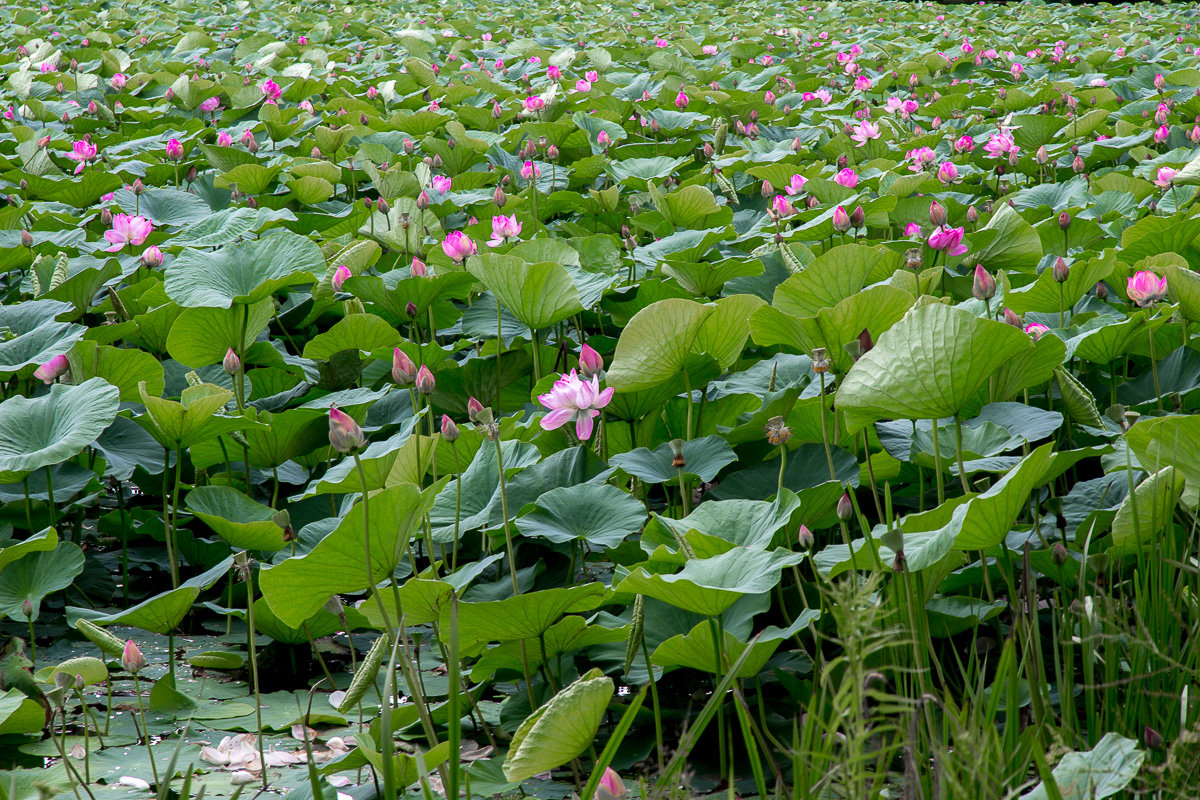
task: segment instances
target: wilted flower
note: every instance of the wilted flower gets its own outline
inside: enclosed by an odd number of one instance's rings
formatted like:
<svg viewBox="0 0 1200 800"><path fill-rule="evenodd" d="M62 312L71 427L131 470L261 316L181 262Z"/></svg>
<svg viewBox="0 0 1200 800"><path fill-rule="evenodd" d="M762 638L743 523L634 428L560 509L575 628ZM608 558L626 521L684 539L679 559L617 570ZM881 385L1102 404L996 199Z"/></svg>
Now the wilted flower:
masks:
<svg viewBox="0 0 1200 800"><path fill-rule="evenodd" d="M334 449L343 454L350 454L365 446L365 437L359 425L352 417L331 405L329 412L329 436L330 442Z"/></svg>
<svg viewBox="0 0 1200 800"><path fill-rule="evenodd" d="M576 422L576 435L581 441L590 438L593 429L594 419L611 400L614 391L612 387L600 390L598 377L594 376L589 380L581 380L575 370L562 375L554 384L550 392L538 396L538 401L551 411L541 418L540 425L545 430L554 430L572 420Z"/></svg>
<svg viewBox="0 0 1200 800"><path fill-rule="evenodd" d="M137 246L143 244L153 230L151 222L141 215L131 216L124 214L118 214L113 218L112 229L104 233L104 238L111 244L105 251L112 252L120 251L126 244Z"/></svg>
<svg viewBox="0 0 1200 800"><path fill-rule="evenodd" d="M66 374L69 370L69 365L67 357L64 353L52 358L38 367L34 373L34 377L42 381L47 385L52 383L60 377Z"/></svg>
<svg viewBox="0 0 1200 800"><path fill-rule="evenodd" d="M1163 299L1167 293L1167 276L1160 277L1149 270L1141 270L1127 280L1127 294L1130 300L1140 307L1148 307Z"/></svg>

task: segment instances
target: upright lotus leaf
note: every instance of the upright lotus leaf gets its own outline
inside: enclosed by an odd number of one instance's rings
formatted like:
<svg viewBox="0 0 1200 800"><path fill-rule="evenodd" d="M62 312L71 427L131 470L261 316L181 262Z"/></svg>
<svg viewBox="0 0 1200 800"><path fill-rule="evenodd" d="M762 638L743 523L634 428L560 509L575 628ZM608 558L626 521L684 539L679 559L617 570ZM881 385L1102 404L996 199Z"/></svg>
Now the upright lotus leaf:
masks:
<svg viewBox="0 0 1200 800"><path fill-rule="evenodd" d="M422 625L440 620L443 609L449 605L455 593L455 587L444 581L413 576L398 588L400 604L398 611L395 597L389 593L381 594L380 598L390 619L397 620L403 614L406 625ZM367 621L376 628L382 628L384 623L376 602L362 604L360 610Z"/></svg>
<svg viewBox="0 0 1200 800"><path fill-rule="evenodd" d="M23 609L25 601L30 601L33 609L33 620L37 619L41 600L49 594L66 589L84 569L84 555L79 546L72 542L59 542L55 549L35 552L0 568L0 614L6 615L10 620L24 622L26 618Z"/></svg>
<svg viewBox="0 0 1200 800"><path fill-rule="evenodd" d="M8 336L0 338L0 378L6 379L14 375L29 377L37 367L59 354L66 353L88 330L82 325L56 321L57 315L70 311L71 304L54 300L34 300L8 305L0 305L0 330L7 330Z"/></svg>
<svg viewBox="0 0 1200 800"><path fill-rule="evenodd" d="M1120 254L1122 261L1132 264L1144 258L1165 253L1185 253L1194 240L1200 235L1200 214L1185 216L1180 213L1170 216L1147 215L1125 228L1121 235L1121 247Z"/></svg>
<svg viewBox="0 0 1200 800"><path fill-rule="evenodd" d="M97 615L93 612L75 608L74 612L100 626L121 625L135 627L151 633L166 634L174 630L192 608L193 604L201 593L210 588L227 575L233 564L233 556L229 556L210 569L186 581L176 588L161 593L121 611L106 615Z"/></svg>
<svg viewBox="0 0 1200 800"><path fill-rule="evenodd" d="M737 673L737 678L752 679L762 670L782 642L813 623L822 613L817 609L804 609L787 629L769 628L755 637L752 644L748 644L727 630L723 630L721 653L723 659L736 663L746 649L751 650ZM684 667L717 674L725 670L716 668L713 627L707 620L698 623L687 633L674 636L662 642L651 654L651 661L657 666L667 668Z"/></svg>
<svg viewBox="0 0 1200 800"><path fill-rule="evenodd" d="M55 528L48 528L26 538L25 540L9 546L0 548L0 570L10 563L15 561L30 553L49 551L54 550L58 544L58 536Z"/></svg>
<svg viewBox="0 0 1200 800"><path fill-rule="evenodd" d="M669 443L664 443L653 451L643 447L612 456L610 464L649 484L666 483L676 479L681 471L686 476L694 476L705 482L711 482L723 467L737 460L737 456L724 438L716 434L702 438L686 441L682 448L683 468L672 466L674 454Z"/></svg>
<svg viewBox="0 0 1200 800"><path fill-rule="evenodd" d="M681 536L692 530L720 538L739 546L760 549L786 545L779 535L789 528L793 516L800 508L801 502L794 492L784 487L773 502L739 499L710 501L699 504L687 517L677 520L655 515L651 524L661 525ZM647 537L651 528L647 525Z"/></svg>
<svg viewBox="0 0 1200 800"><path fill-rule="evenodd" d="M680 373L695 344L704 320L713 312L714 307L679 298L669 298L652 303L636 313L621 332L611 366L606 375L606 383L621 393L648 389L668 380L679 380Z"/></svg>
<svg viewBox="0 0 1200 800"><path fill-rule="evenodd" d="M336 528L307 554L287 559L258 573L261 591L278 618L287 625L297 627L320 608L334 594L366 590L394 572L439 490L445 485L443 481L422 492L415 484L404 484L384 489L370 496L371 542L371 583L366 582L367 564L364 543L362 510L358 504L349 509Z"/></svg>
<svg viewBox="0 0 1200 800"><path fill-rule="evenodd" d="M1030 312L1057 313L1061 308L1070 311L1082 296L1099 282L1109 277L1115 268L1117 250L1109 250L1102 255L1084 262L1072 264L1066 281L1060 283L1055 279L1051 268L1044 269L1036 281L1025 286L1010 290L1004 294L1004 304L1019 314Z"/></svg>
<svg viewBox="0 0 1200 800"><path fill-rule="evenodd" d="M490 643L535 638L541 635L565 614L593 610L604 600L607 588L601 583L587 583L530 592L496 601L464 602L458 604L461 653L465 656L477 655ZM448 622L449 609L444 607L441 613L443 629Z"/></svg>
<svg viewBox="0 0 1200 800"><path fill-rule="evenodd" d="M1021 800L1050 800L1055 797L1064 800L1102 800L1121 792L1137 778L1146 755L1135 739L1126 738L1109 731L1090 751L1067 753L1052 771L1053 780L1056 788L1052 795L1041 782L1024 796Z"/></svg>
<svg viewBox="0 0 1200 800"><path fill-rule="evenodd" d="M765 305L765 301L755 295L737 294L720 298L713 305L713 311L704 319L696 336L695 349L712 356L723 369L731 368L740 356L750 333L748 321L756 309Z"/></svg>
<svg viewBox="0 0 1200 800"><path fill-rule="evenodd" d="M823 309L835 306L868 285L885 279L902 265L897 254L881 246L873 247L861 244L845 244L833 248L820 255L801 272L791 275L775 288L771 305L783 313L797 317L812 317Z"/></svg>
<svg viewBox="0 0 1200 800"><path fill-rule="evenodd" d="M1159 274L1166 274L1168 281L1168 296L1172 303L1176 303L1180 315L1189 322L1200 321L1200 275L1189 267L1185 259L1174 254L1168 254L1175 257Z"/></svg>
<svg viewBox="0 0 1200 800"><path fill-rule="evenodd" d="M275 313L274 302L268 298L249 306L248 314L242 305L225 308L199 307L185 309L173 319L166 341L166 350L170 356L184 365L195 369L221 362L230 348L239 353L249 348L266 328Z"/></svg>
<svg viewBox="0 0 1200 800"><path fill-rule="evenodd" d="M1121 553L1133 553L1145 548L1152 548L1164 528L1169 524L1184 488L1184 476L1172 466L1165 466L1141 482L1119 507L1112 523L1112 537L1114 548Z"/></svg>
<svg viewBox="0 0 1200 800"><path fill-rule="evenodd" d="M515 256L484 253L479 256L468 259L467 270L492 292L502 305L531 330L541 330L561 321L583 309L578 289L567 270L560 264L553 262L529 263Z"/></svg>
<svg viewBox="0 0 1200 800"><path fill-rule="evenodd" d="M554 488L538 497L534 510L517 520L517 526L523 536L543 538L560 545L579 539L596 548L616 548L628 535L641 529L646 519L646 507L636 497L607 483L582 483L574 486Z"/></svg>
<svg viewBox="0 0 1200 800"><path fill-rule="evenodd" d="M719 616L745 594L761 594L771 591L779 581L782 568L800 563L806 558L805 554L787 552L782 550L770 551L735 548L721 554L703 559L689 559L681 571L673 574L653 574L638 566L615 588L620 593L643 594L682 609L706 616Z"/></svg>
<svg viewBox="0 0 1200 800"><path fill-rule="evenodd" d="M838 372L848 370L855 361L843 346L857 339L863 330L868 330L875 339L902 318L914 302L913 295L902 289L884 283L856 293L831 307L822 309L811 317L799 318L785 314L770 306L760 307L750 319L750 329L756 343L763 346L784 345L808 354L816 347L824 347Z"/></svg>
<svg viewBox="0 0 1200 800"><path fill-rule="evenodd" d="M964 410L968 413L974 413L989 402L1010 400L1024 389L1039 385L1050 380L1056 368L1060 367L1066 358L1066 344L1056 336L1046 335L1035 341L1032 348L1017 354L994 373L994 381L978 390L974 399Z"/></svg>
<svg viewBox="0 0 1200 800"><path fill-rule="evenodd" d="M183 450L195 444L234 430L246 428L255 424L250 418L226 416L218 414L233 397L233 392L211 384L202 384L184 389L179 403L150 395L144 383L138 386L142 402L146 408L146 413L134 419L161 444L168 449Z"/></svg>
<svg viewBox="0 0 1200 800"><path fill-rule="evenodd" d="M398 319L410 318L407 308L410 302L416 307L418 316L441 301L465 298L476 283L475 277L469 273L456 271L421 277L405 276L405 270L393 270L381 276L360 276L347 279L342 288L359 298L373 310L385 312Z"/></svg>
<svg viewBox="0 0 1200 800"><path fill-rule="evenodd" d="M76 386L59 384L52 386L47 394L33 398L16 395L0 404L0 483L12 483L43 467L57 465L73 457L98 438L115 419L120 401L118 389L101 378L94 378Z"/></svg>
<svg viewBox="0 0 1200 800"><path fill-rule="evenodd" d="M193 514L211 528L234 549L273 551L284 549L283 529L274 521L276 510L258 503L236 489L226 486L202 486L192 490L186 497L186 504Z"/></svg>
<svg viewBox="0 0 1200 800"><path fill-rule="evenodd" d="M399 333L381 317L367 313L359 313L345 316L326 331L310 339L304 346L303 357L315 360L325 360L342 351L351 350L367 355L378 354L391 358L392 350L402 342Z"/></svg>
<svg viewBox="0 0 1200 800"><path fill-rule="evenodd" d="M934 302L914 309L879 337L875 346L850 369L838 390L835 404L845 415L847 426L856 431L879 419L937 419L952 416L962 411L980 388L1009 361L1034 348L1033 339L1012 325L979 318L964 310Z"/></svg>
<svg viewBox="0 0 1200 800"><path fill-rule="evenodd" d="M84 340L77 343L68 356L71 378L77 382L100 377L118 388L120 399L127 402L140 401L139 384L145 383L152 394L161 394L165 386L163 365L150 353L131 348L120 348L99 344L90 340Z"/></svg>
<svg viewBox="0 0 1200 800"><path fill-rule="evenodd" d="M320 248L308 238L284 230L276 229L265 233L261 238L228 245L212 251L187 248L166 267L165 288L171 299L185 307L208 307L227 308L234 304L249 305L259 301L288 286L315 282L317 274L325 273L326 264Z"/></svg>
<svg viewBox="0 0 1200 800"><path fill-rule="evenodd" d="M560 767L586 750L593 742L615 690L613 682L598 669L592 669L557 694L528 717L515 732L504 765L504 776L510 782L519 783L538 774Z"/></svg>
<svg viewBox="0 0 1200 800"><path fill-rule="evenodd" d="M631 629L627 626L611 628L596 624L589 624L582 616L568 615L553 625L537 638L505 642L489 648L479 657L471 671L471 679L477 682L485 682L493 678L499 670L506 669L519 674L526 660L532 667L547 663L554 664L560 655L579 652L585 648L617 642L627 642Z"/></svg>
<svg viewBox="0 0 1200 800"><path fill-rule="evenodd" d="M903 534L903 545L908 569L915 571L930 569L952 550L979 550L995 546L1005 539L1027 504L1031 492L1055 474L1053 445L1052 441L1034 450L985 492L956 498L928 511L907 515L897 522ZM849 568L870 568L875 566L875 558L866 539L853 542L853 557L843 544L829 546L816 555L816 564L822 572L833 576ZM878 524L870 539L879 548L879 559L886 566L891 566L895 553L880 542L887 528Z"/></svg>
<svg viewBox="0 0 1200 800"><path fill-rule="evenodd" d="M1167 466L1172 466L1187 480L1193 491L1200 487L1200 416L1190 415L1171 415L1167 416L1141 419L1131 427L1125 435L1126 442L1143 468L1153 473L1157 473Z"/></svg>
<svg viewBox="0 0 1200 800"><path fill-rule="evenodd" d="M11 688L0 694L0 735L19 734L32 734L42 732L46 724L46 712L44 707L17 688Z"/></svg>
<svg viewBox="0 0 1200 800"><path fill-rule="evenodd" d="M1003 269L1021 271L1032 271L1041 260L1043 253L1041 242L1036 230L1014 209L1006 204L1000 204L997 210L982 230L987 231L995 230L997 234L993 240L974 256L974 260L990 270Z"/></svg>
<svg viewBox="0 0 1200 800"><path fill-rule="evenodd" d="M1098 364L1106 364L1132 351L1145 343L1149 334L1168 321L1168 317L1150 318L1152 310L1140 309L1122 318L1099 317L1084 324L1080 332L1066 341L1067 355Z"/></svg>

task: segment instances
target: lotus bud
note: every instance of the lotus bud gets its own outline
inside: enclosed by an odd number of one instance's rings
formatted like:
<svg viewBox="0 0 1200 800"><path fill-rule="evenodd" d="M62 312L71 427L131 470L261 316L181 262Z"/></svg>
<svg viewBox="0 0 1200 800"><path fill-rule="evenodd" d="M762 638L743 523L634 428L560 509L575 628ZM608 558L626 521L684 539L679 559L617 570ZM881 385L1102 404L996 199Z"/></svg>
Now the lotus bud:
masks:
<svg viewBox="0 0 1200 800"><path fill-rule="evenodd" d="M932 225L936 228L946 224L948 217L948 212L944 206L943 206L935 200L931 202L929 213L929 218Z"/></svg>
<svg viewBox="0 0 1200 800"><path fill-rule="evenodd" d="M428 268L426 264L414 255L410 269L411 275L414 277L428 277Z"/></svg>
<svg viewBox="0 0 1200 800"><path fill-rule="evenodd" d="M436 383L434 376L427 366L423 364L419 369L416 376L416 388L419 393L426 396L434 394Z"/></svg>
<svg viewBox="0 0 1200 800"><path fill-rule="evenodd" d="M1066 562L1070 557L1067 549L1060 540L1052 548L1051 556L1053 563L1060 566Z"/></svg>
<svg viewBox="0 0 1200 800"><path fill-rule="evenodd" d="M107 226L111 225L113 219L113 215L110 209L106 207L101 210L100 217L101 224Z"/></svg>
<svg viewBox="0 0 1200 800"><path fill-rule="evenodd" d="M1009 308L1004 308L1003 313L1004 321L1009 324L1020 329L1024 329L1024 324L1023 319Z"/></svg>
<svg viewBox="0 0 1200 800"><path fill-rule="evenodd" d="M391 209L390 205L386 199L381 197L377 200L377 205L379 212L385 215L389 213Z"/></svg>
<svg viewBox="0 0 1200 800"><path fill-rule="evenodd" d="M422 190L418 196L416 203L418 209L423 210L427 209L430 205L430 198L426 191Z"/></svg>
<svg viewBox="0 0 1200 800"><path fill-rule="evenodd" d="M769 180L764 180L761 187L761 196L768 199L774 195L774 188Z"/></svg>
<svg viewBox="0 0 1200 800"><path fill-rule="evenodd" d="M140 177L137 177L131 187L132 193L136 196L142 195L146 190L146 188Z"/></svg>
<svg viewBox="0 0 1200 800"><path fill-rule="evenodd" d="M255 197L252 196L247 198L246 203L247 208L253 209L257 209L259 204Z"/></svg>
<svg viewBox="0 0 1200 800"><path fill-rule="evenodd" d="M440 431L442 438L449 443L453 444L459 437L460 433L458 426L448 415L443 414L441 422Z"/></svg>
<svg viewBox="0 0 1200 800"><path fill-rule="evenodd" d="M594 800L625 800L627 790L618 774L610 767L606 767L605 771L597 788Z"/></svg>
<svg viewBox="0 0 1200 800"><path fill-rule="evenodd" d="M195 183L198 178L198 172L197 168L193 164L189 169L185 176L186 182L191 183Z"/></svg>
<svg viewBox="0 0 1200 800"><path fill-rule="evenodd" d="M969 224L976 224L979 218L979 214L975 207L976 206L969 206L966 214L966 218Z"/></svg>
<svg viewBox="0 0 1200 800"><path fill-rule="evenodd" d="M27 230L22 230L20 236L21 245L31 249L34 243L33 235Z"/></svg>
<svg viewBox="0 0 1200 800"><path fill-rule="evenodd" d="M405 137L402 141L402 150L407 155L412 155L415 150L415 144L411 138Z"/></svg>
<svg viewBox="0 0 1200 800"><path fill-rule="evenodd" d="M1082 158L1078 155L1076 155L1072 162L1072 169L1075 174L1082 174L1086 168Z"/></svg>
<svg viewBox="0 0 1200 800"><path fill-rule="evenodd" d="M365 446L365 437L358 423L349 415L332 405L329 412L329 436L330 442L334 449L343 454L350 454L357 451Z"/></svg>
<svg viewBox="0 0 1200 800"><path fill-rule="evenodd" d="M404 387L412 385L415 380L417 372L416 366L403 350L398 347L394 349L393 358L392 375L393 379L397 385Z"/></svg>
<svg viewBox="0 0 1200 800"><path fill-rule="evenodd" d="M704 159L709 160L713 158L715 153L714 149L711 143L706 142L703 147L702 152Z"/></svg>
<svg viewBox="0 0 1200 800"><path fill-rule="evenodd" d="M1164 740L1160 733L1147 725L1143 731L1143 742L1148 750L1160 751L1165 748Z"/></svg>
<svg viewBox="0 0 1200 800"><path fill-rule="evenodd" d="M836 163L839 171L846 168L848 165L848 161L847 156L843 154L838 157Z"/></svg>
<svg viewBox="0 0 1200 800"><path fill-rule="evenodd" d="M1098 282L1095 286L1093 291L1097 299L1104 300L1108 298L1109 293L1107 285L1102 282Z"/></svg>
<svg viewBox="0 0 1200 800"><path fill-rule="evenodd" d="M410 301L406 304L405 311L406 315L411 318L416 316L418 312L418 308L414 302Z"/></svg>
<svg viewBox="0 0 1200 800"><path fill-rule="evenodd" d="M846 211L843 206L840 205L835 208L832 219L833 228L843 234L851 228L851 221L849 215Z"/></svg>
<svg viewBox="0 0 1200 800"><path fill-rule="evenodd" d="M1062 283L1069 279L1070 270L1065 260L1060 255L1056 260L1052 268L1052 275L1054 280L1059 283Z"/></svg>
<svg viewBox="0 0 1200 800"><path fill-rule="evenodd" d="M983 268L981 264L977 264L974 273L972 291L973 296L977 299L982 300L988 300L995 296L997 288L996 280L988 271Z"/></svg>
<svg viewBox="0 0 1200 800"><path fill-rule="evenodd" d="M1040 165L1044 165L1048 163L1049 157L1046 149L1044 145L1041 145L1037 150L1035 156L1035 161Z"/></svg>
<svg viewBox="0 0 1200 800"><path fill-rule="evenodd" d="M69 372L69 363L65 354L60 354L52 358L37 368L34 373L34 377L48 385Z"/></svg>
<svg viewBox="0 0 1200 800"><path fill-rule="evenodd" d="M844 522L852 518L854 512L853 503L848 492L844 491L843 495L839 499L836 506L836 514L839 520Z"/></svg>
<svg viewBox="0 0 1200 800"><path fill-rule="evenodd" d="M862 228L865 222L865 212L861 204L856 206L850 216L850 223L853 228Z"/></svg>
<svg viewBox="0 0 1200 800"><path fill-rule="evenodd" d="M470 396L467 405L467 411L469 420L473 423L478 423L485 408L474 396Z"/></svg>
<svg viewBox="0 0 1200 800"><path fill-rule="evenodd" d="M815 538L812 532L807 526L802 524L797 535L797 544L800 550L809 550L815 545Z"/></svg>
<svg viewBox="0 0 1200 800"><path fill-rule="evenodd" d="M604 362L602 356L595 350L585 343L582 347L580 353L578 363L579 370L585 379L589 380L603 371L604 367Z"/></svg>
<svg viewBox="0 0 1200 800"><path fill-rule="evenodd" d="M331 282L334 290L340 292L345 281L354 275L347 266L343 264L337 267L332 277Z"/></svg>
<svg viewBox="0 0 1200 800"><path fill-rule="evenodd" d="M1060 213L1057 219L1058 225L1061 229L1065 231L1069 229L1071 225L1072 219L1069 213L1065 210Z"/></svg>
<svg viewBox="0 0 1200 800"><path fill-rule="evenodd" d="M138 646L131 640L127 640L120 661L122 667L128 672L135 675L147 666L147 662Z"/></svg>
<svg viewBox="0 0 1200 800"><path fill-rule="evenodd" d="M225 373L231 376L240 374L242 370L242 366L239 357L232 348L229 348L223 360L223 369Z"/></svg>
<svg viewBox="0 0 1200 800"><path fill-rule="evenodd" d="M507 197L501 185L497 185L496 189L493 196L493 201L497 208L503 208L507 202Z"/></svg>
<svg viewBox="0 0 1200 800"><path fill-rule="evenodd" d="M22 613L28 621L32 619L34 612L33 604L29 598L25 598L22 603Z"/></svg>

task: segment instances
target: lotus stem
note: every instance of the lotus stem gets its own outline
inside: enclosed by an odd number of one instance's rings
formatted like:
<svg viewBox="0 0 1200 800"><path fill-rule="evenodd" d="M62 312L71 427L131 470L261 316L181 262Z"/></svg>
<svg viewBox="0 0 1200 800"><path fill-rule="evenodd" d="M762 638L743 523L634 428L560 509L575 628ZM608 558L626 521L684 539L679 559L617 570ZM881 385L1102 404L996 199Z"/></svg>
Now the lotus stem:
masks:
<svg viewBox="0 0 1200 800"><path fill-rule="evenodd" d="M366 566L366 590L374 596L377 607L384 625L385 633L389 637L393 635L393 628L385 606L380 595L376 590L374 578L370 540L370 531L369 502L366 478L359 455L356 451L352 455L360 482L360 487L362 494L362 511L364 531L363 535Z"/></svg>
<svg viewBox="0 0 1200 800"><path fill-rule="evenodd" d="M149 759L155 784L157 790L159 781L156 764L150 740L140 685L140 680L137 672L134 672L135 696L137 701L138 709L142 722L142 738L146 748L148 759Z"/></svg>

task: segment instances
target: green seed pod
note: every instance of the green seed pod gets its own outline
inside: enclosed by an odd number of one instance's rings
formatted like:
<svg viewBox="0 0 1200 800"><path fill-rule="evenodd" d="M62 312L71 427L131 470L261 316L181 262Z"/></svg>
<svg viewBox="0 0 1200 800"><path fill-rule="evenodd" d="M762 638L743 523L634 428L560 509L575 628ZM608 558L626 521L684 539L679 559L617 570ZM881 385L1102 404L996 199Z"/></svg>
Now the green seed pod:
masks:
<svg viewBox="0 0 1200 800"><path fill-rule="evenodd" d="M338 708L339 713L345 713L356 705L366 693L369 687L373 685L386 655L389 649L390 639L388 635L382 635L376 641L361 664Z"/></svg>
<svg viewBox="0 0 1200 800"><path fill-rule="evenodd" d="M1070 416L1080 424L1097 428L1103 428L1104 424L1095 399L1087 388L1065 369L1059 367L1054 370L1066 408Z"/></svg>
<svg viewBox="0 0 1200 800"><path fill-rule="evenodd" d="M625 660L624 672L628 674L637 652L641 646L644 633L644 596L638 593L635 597L633 606L631 632L628 642Z"/></svg>
<svg viewBox="0 0 1200 800"><path fill-rule="evenodd" d="M105 629L83 618L75 621L75 628L87 639L98 647L107 655L118 658L122 656L125 647L125 643Z"/></svg>

